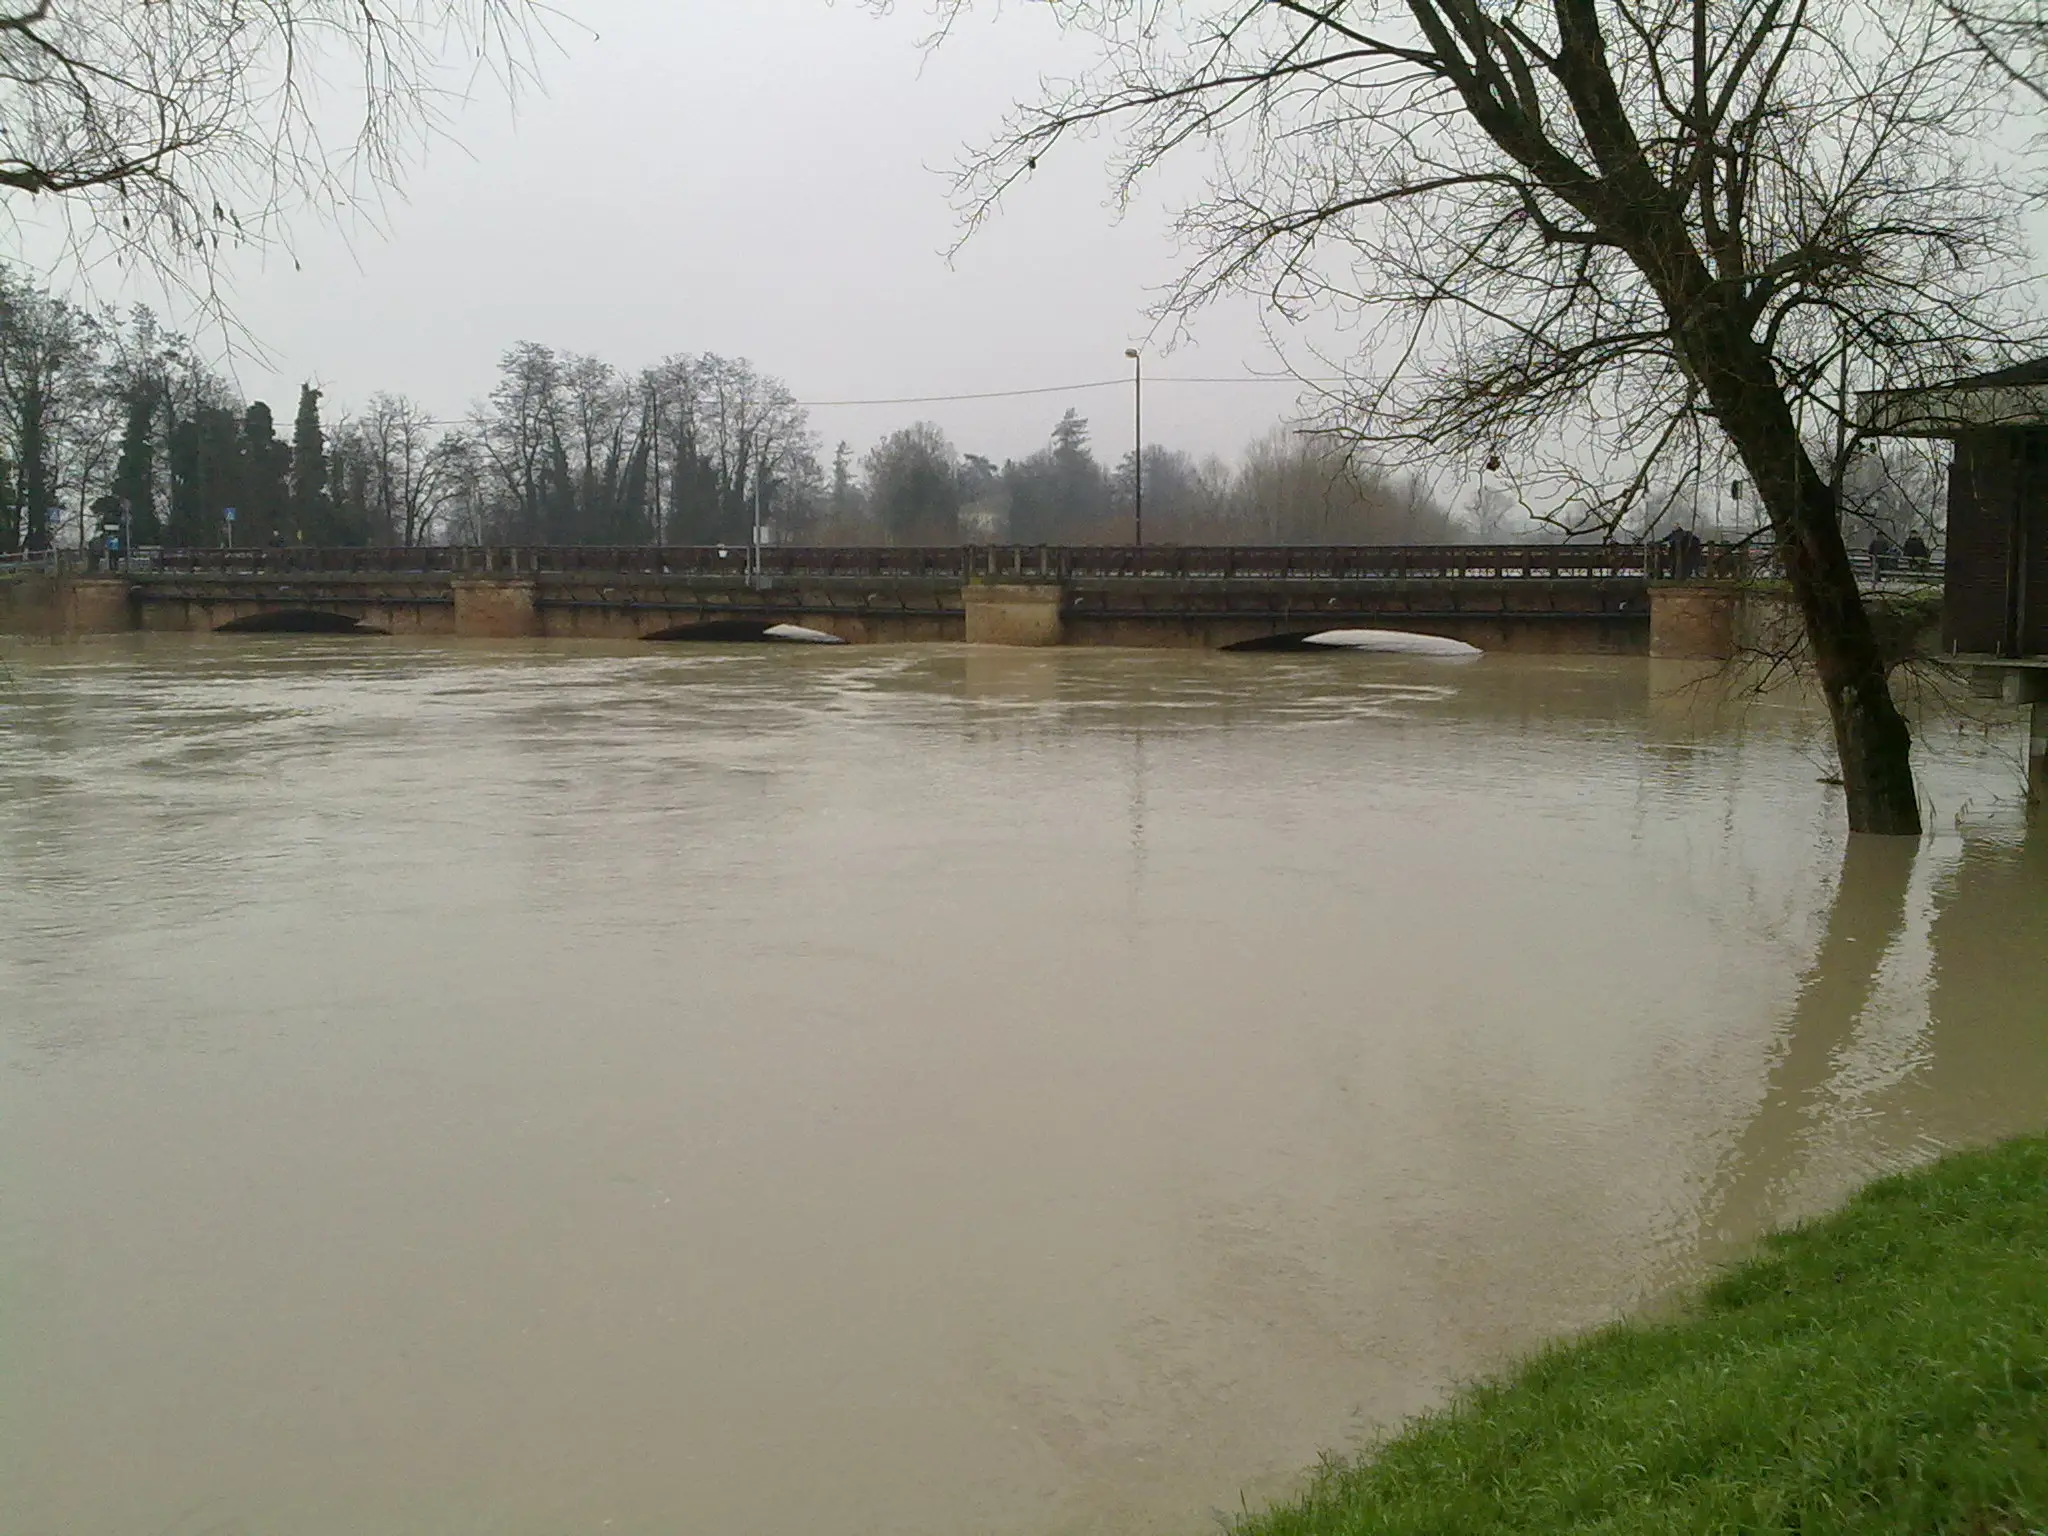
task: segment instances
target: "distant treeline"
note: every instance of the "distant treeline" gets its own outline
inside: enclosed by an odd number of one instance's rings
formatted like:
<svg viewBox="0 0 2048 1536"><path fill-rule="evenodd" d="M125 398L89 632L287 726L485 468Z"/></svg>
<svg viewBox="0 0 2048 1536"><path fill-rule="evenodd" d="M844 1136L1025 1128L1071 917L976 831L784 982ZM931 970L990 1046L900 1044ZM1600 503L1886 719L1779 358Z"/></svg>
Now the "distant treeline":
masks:
<svg viewBox="0 0 2048 1536"><path fill-rule="evenodd" d="M518 543L744 543L758 513L777 541L825 543L1128 542L1133 528L1133 454L1107 467L1095 456L1087 420L1068 409L1037 453L1001 463L959 450L929 421L895 430L860 456L842 441L824 463L804 410L784 383L740 359L680 353L636 372L528 342L507 352L492 392L459 422L442 422L405 395L377 393L357 412L323 421L321 392L302 387L286 431L269 403L247 400L145 309L123 316L88 310L0 269L0 552L80 545L126 516L136 545ZM1469 531L1418 482L1362 462L1330 439L1276 428L1231 463L1147 445L1142 494L1147 542L1454 542Z"/></svg>

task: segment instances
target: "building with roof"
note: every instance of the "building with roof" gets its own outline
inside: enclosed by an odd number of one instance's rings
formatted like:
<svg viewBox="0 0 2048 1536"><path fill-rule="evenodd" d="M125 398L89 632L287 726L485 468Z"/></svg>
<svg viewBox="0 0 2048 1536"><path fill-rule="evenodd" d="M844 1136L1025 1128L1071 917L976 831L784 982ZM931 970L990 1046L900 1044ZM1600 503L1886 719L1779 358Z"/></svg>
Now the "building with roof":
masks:
<svg viewBox="0 0 2048 1536"><path fill-rule="evenodd" d="M1946 509L1943 640L1952 660L1975 671L1982 691L2033 706L2029 757L2038 770L2048 758L2048 357L1924 387L1869 392L1859 397L1864 429L1877 436L1946 439L1952 446Z"/></svg>

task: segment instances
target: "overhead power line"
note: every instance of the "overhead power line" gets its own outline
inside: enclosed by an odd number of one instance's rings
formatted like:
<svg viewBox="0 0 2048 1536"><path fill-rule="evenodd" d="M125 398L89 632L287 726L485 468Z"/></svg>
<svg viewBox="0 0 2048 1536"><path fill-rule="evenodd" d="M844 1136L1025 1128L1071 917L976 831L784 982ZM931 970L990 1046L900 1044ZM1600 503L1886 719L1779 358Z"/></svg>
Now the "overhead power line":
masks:
<svg viewBox="0 0 2048 1536"><path fill-rule="evenodd" d="M1133 381L1127 376L1069 384L1004 390L897 397L831 400L797 400L793 404L805 409L916 405L969 402L1061 394L1109 388L1128 388ZM1345 383L1343 378L1302 378L1275 375L1199 376L1147 375L1145 381L1148 388L1154 385L1312 385ZM419 424L432 427L452 427L466 424L466 418L421 418Z"/></svg>
<svg viewBox="0 0 2048 1536"><path fill-rule="evenodd" d="M862 399L826 400L802 400L795 403L807 409L952 403L1068 393L1131 385L1130 377L1124 376L1064 385L994 391ZM1338 383L1338 379L1299 379L1289 376L1191 376L1147 375L1146 384L1192 384L1209 385Z"/></svg>
<svg viewBox="0 0 2048 1536"><path fill-rule="evenodd" d="M1107 379L1065 385L996 391L903 397L836 400L801 400L795 403L805 408L821 408L923 404L997 399L1072 392L1129 384L1129 379Z"/></svg>

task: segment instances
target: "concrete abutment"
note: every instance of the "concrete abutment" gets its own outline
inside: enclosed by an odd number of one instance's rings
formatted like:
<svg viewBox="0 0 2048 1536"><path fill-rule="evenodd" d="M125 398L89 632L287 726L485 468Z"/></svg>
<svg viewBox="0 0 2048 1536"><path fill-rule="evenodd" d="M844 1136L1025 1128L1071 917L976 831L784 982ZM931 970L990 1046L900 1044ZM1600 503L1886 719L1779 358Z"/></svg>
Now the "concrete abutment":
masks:
<svg viewBox="0 0 2048 1536"><path fill-rule="evenodd" d="M51 637L68 637L129 632L139 627L138 605L132 585L126 578L28 572L0 580L0 632Z"/></svg>
<svg viewBox="0 0 2048 1536"><path fill-rule="evenodd" d="M1065 640L1066 590L1058 583L1002 583L969 581L962 589L966 641L971 644L1015 646L1058 646Z"/></svg>
<svg viewBox="0 0 2048 1536"><path fill-rule="evenodd" d="M459 638L505 639L534 637L542 633L537 584L531 580L459 576L451 580L455 635Z"/></svg>
<svg viewBox="0 0 2048 1536"><path fill-rule="evenodd" d="M1650 588L1650 654L1653 658L1671 660L1731 660L1737 653L1743 591L1726 583L1657 583Z"/></svg>

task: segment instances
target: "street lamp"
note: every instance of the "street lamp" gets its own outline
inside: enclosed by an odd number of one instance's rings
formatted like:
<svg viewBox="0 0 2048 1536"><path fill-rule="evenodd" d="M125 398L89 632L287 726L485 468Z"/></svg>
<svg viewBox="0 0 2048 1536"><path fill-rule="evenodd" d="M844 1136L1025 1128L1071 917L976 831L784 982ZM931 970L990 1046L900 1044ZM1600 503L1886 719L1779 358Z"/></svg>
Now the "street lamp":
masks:
<svg viewBox="0 0 2048 1536"><path fill-rule="evenodd" d="M1139 349L1127 347L1125 355L1133 361L1134 405L1134 445L1133 464L1134 486L1134 545L1142 549L1142 456L1143 448L1142 425L1142 361Z"/></svg>

